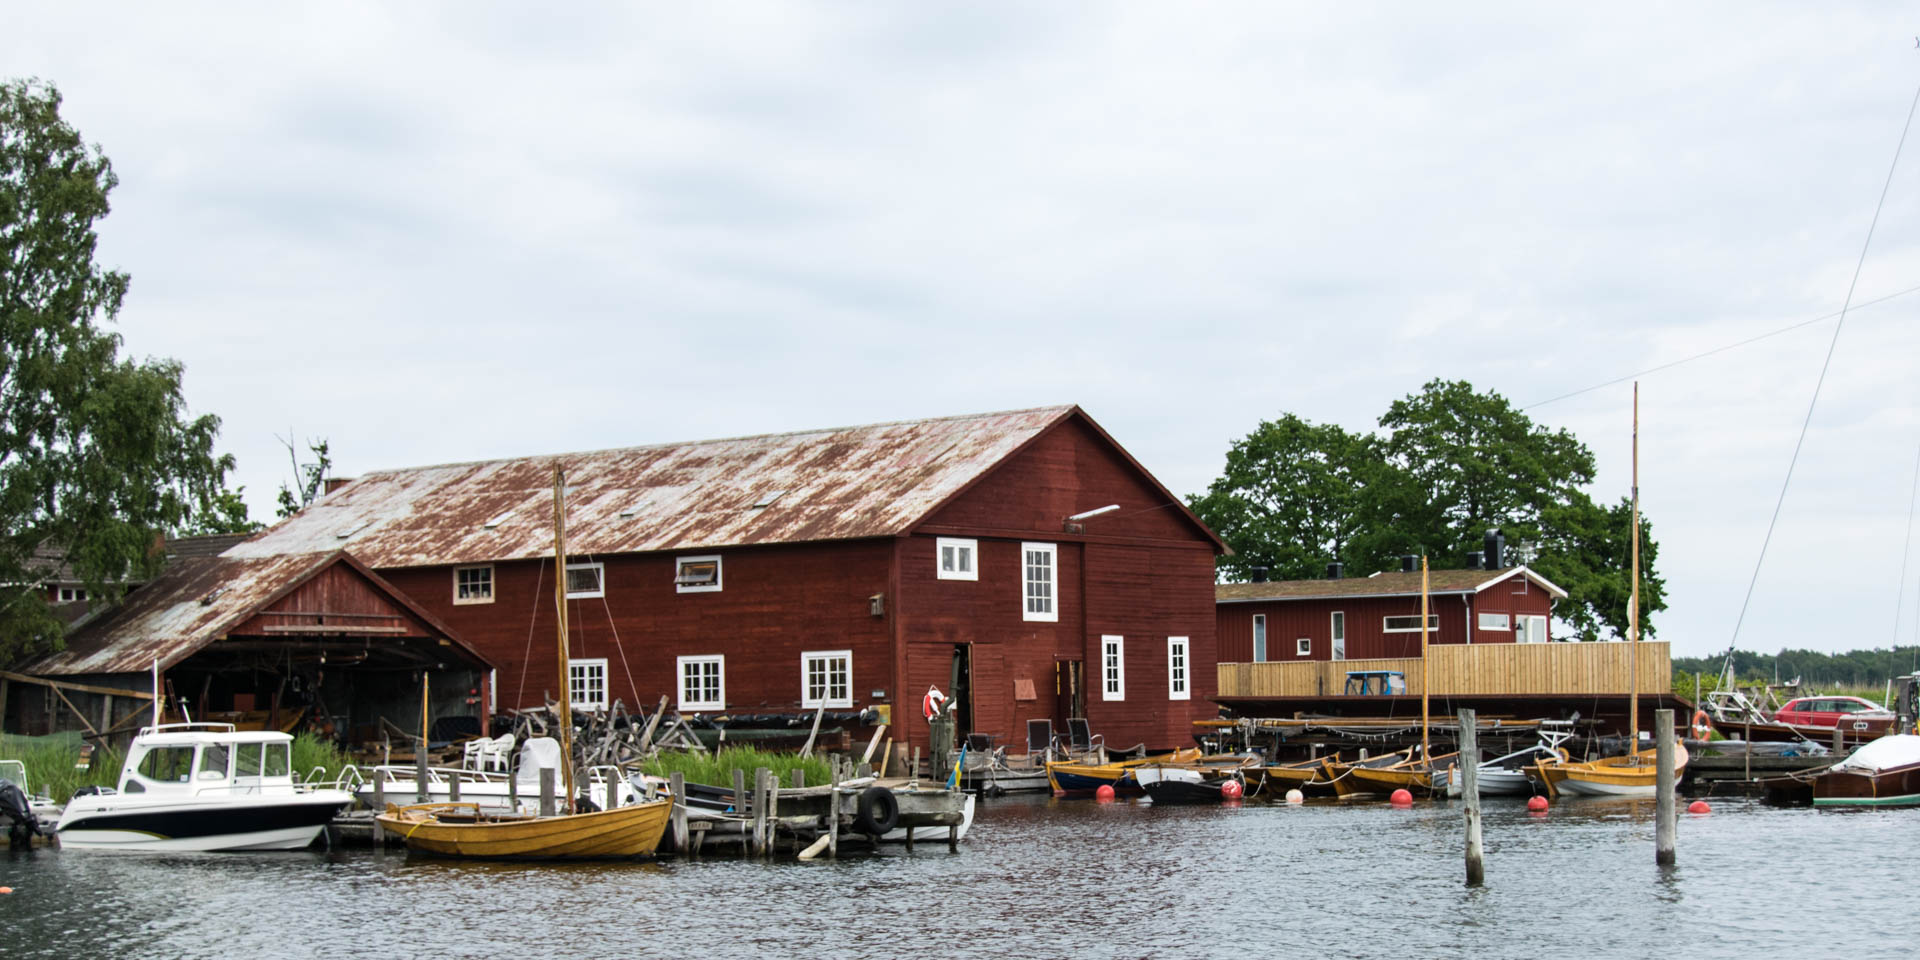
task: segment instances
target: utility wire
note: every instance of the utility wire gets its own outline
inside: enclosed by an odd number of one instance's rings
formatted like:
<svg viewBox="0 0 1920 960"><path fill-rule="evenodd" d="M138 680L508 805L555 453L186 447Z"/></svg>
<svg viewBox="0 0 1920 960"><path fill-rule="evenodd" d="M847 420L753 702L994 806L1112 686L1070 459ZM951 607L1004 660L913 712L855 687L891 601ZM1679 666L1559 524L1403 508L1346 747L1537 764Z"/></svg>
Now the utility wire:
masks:
<svg viewBox="0 0 1920 960"><path fill-rule="evenodd" d="M1771 537L1774 533L1799 455L1801 451L1839 338L1881 213L1916 109L1920 107L1920 87L1916 87L1914 98L1911 104L1878 201L1859 255L1853 275L1806 413L1745 597L1730 640L1728 655L1730 659L1753 594Z"/></svg>
<svg viewBox="0 0 1920 960"><path fill-rule="evenodd" d="M1844 316L1848 309L1843 310L1788 325L1762 334L1629 374L1523 406L1520 410L1528 410L1633 380L1652 373L1658 372L1777 336L1814 324ZM1920 291L1920 286L1915 286L1851 306L1856 311Z"/></svg>

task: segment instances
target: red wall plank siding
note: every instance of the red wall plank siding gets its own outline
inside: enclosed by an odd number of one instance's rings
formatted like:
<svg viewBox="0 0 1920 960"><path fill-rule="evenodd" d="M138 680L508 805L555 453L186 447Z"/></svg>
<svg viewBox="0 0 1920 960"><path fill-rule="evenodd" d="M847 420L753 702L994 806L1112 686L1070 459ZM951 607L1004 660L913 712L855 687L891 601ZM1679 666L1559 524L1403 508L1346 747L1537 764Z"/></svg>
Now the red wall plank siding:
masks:
<svg viewBox="0 0 1920 960"><path fill-rule="evenodd" d="M1331 660L1332 612L1346 612L1346 660L1418 656L1420 633L1385 633L1383 620L1389 616L1419 616L1420 597L1359 597L1218 603L1216 620L1220 662L1250 662L1254 659L1252 617L1259 613L1267 617L1267 661ZM1480 613L1506 613L1513 624L1515 617L1528 615L1551 616L1553 597L1543 588L1519 575L1474 594L1442 594L1429 597L1430 612L1438 618L1437 629L1428 635L1428 643L1464 643L1471 632L1471 643L1516 642L1516 631L1480 630L1477 621ZM1297 651L1297 641L1306 637L1311 652L1303 657Z"/></svg>
<svg viewBox="0 0 1920 960"><path fill-rule="evenodd" d="M426 637L438 635L409 611L383 594L359 572L344 563L336 563L295 588L251 618L228 632L235 635L274 635L264 627L316 623L314 616L294 616L290 614L324 614L338 617L333 623L348 626L404 627L404 631L369 635L379 637Z"/></svg>
<svg viewBox="0 0 1920 960"><path fill-rule="evenodd" d="M685 655L725 655L725 693L729 710L800 711L802 651L851 649L853 709L891 700L895 696L890 631L885 617L871 616L869 598L887 590L890 540L698 551L700 555L717 553L723 558L722 589L719 593L676 593L674 579L676 554L630 554L602 558L575 556L571 562L605 562L605 597L569 600L570 656L608 659L609 698L650 711L663 693L677 706L678 690L674 658ZM382 574L498 665L498 710L537 706L557 695L552 561L521 561L494 565L495 600L490 604L453 604L452 567L391 570ZM869 692L888 690L888 700L874 701Z"/></svg>

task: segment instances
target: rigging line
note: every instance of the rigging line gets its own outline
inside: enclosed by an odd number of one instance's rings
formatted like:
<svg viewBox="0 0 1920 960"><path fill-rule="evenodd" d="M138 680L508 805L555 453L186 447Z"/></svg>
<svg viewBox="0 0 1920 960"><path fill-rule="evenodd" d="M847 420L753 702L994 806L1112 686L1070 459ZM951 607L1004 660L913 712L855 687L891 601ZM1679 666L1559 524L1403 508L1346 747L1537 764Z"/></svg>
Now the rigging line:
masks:
<svg viewBox="0 0 1920 960"><path fill-rule="evenodd" d="M1767 339L1811 325L1844 316L1848 308L1792 324L1733 343L1658 365L1630 374L1519 407L1523 411L1546 405L1633 380L1644 375L1662 371ZM1855 311L1919 292L1920 286L1914 286L1851 306Z"/></svg>
<svg viewBox="0 0 1920 960"><path fill-rule="evenodd" d="M1825 357L1765 536L1729 645L1729 658L1737 644L1738 634L1747 612L1766 552L1777 523L1809 426L1850 306L1879 217L1883 209L1916 108L1920 108L1920 86L1917 86L1864 241Z"/></svg>
<svg viewBox="0 0 1920 960"><path fill-rule="evenodd" d="M633 678L611 610L605 595L605 584L603 579L601 597L603 604L603 611L607 617L615 648L620 657L625 675L629 684L629 690L636 698L636 707L639 706L637 685ZM589 554L588 561L593 563L593 555ZM605 572L603 567L601 575L604 579ZM609 705L612 699L609 695ZM676 684L679 679L676 675Z"/></svg>
<svg viewBox="0 0 1920 960"><path fill-rule="evenodd" d="M1902 565L1900 575L1897 581L1897 591L1896 612L1893 629L1893 647L1897 649L1899 632L1902 624L1905 586L1912 538L1915 504L1920 501L1920 449L1917 449L1915 465L1914 478L1910 492L1910 506L1906 537L1903 543Z"/></svg>
<svg viewBox="0 0 1920 960"><path fill-rule="evenodd" d="M524 690L531 657L531 649L541 602L541 588L544 583L545 558L541 558L537 570L536 588L533 594L534 600L534 607L530 622L526 647L523 651L522 668L518 690L515 700L515 707L524 703Z"/></svg>

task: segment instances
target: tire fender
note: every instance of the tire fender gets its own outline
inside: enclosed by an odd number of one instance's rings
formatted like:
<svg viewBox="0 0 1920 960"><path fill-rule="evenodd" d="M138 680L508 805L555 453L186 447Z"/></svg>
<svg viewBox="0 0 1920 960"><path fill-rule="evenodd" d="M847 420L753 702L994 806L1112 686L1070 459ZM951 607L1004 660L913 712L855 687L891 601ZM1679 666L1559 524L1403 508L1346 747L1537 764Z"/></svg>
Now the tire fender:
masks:
<svg viewBox="0 0 1920 960"><path fill-rule="evenodd" d="M877 837L894 829L898 823L899 809L897 799L889 788L872 785L859 795L855 820L856 830Z"/></svg>

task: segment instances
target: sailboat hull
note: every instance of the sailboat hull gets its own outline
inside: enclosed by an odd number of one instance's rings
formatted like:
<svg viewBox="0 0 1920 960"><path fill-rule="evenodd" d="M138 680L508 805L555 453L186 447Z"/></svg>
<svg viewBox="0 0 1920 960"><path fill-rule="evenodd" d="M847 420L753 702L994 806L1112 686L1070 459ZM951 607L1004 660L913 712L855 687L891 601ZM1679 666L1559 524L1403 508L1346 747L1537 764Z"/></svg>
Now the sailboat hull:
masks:
<svg viewBox="0 0 1920 960"><path fill-rule="evenodd" d="M1559 793L1576 795L1622 797L1656 797L1658 771L1653 761L1654 751L1646 749L1633 756L1613 757L1595 761L1541 764L1529 769L1547 785L1550 794ZM1674 747L1674 779L1677 784L1689 759L1686 747L1676 743Z"/></svg>

